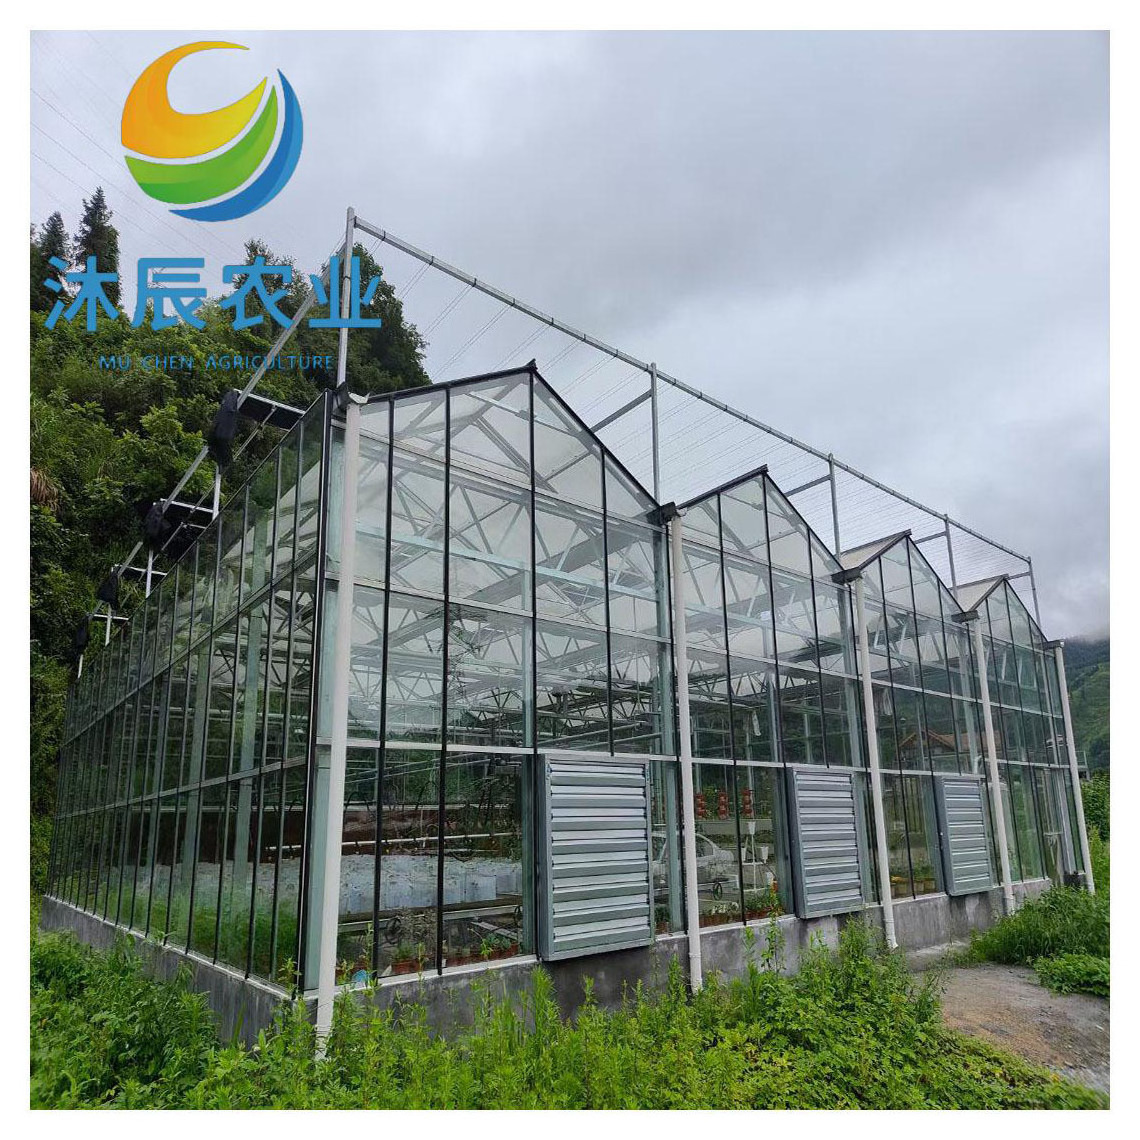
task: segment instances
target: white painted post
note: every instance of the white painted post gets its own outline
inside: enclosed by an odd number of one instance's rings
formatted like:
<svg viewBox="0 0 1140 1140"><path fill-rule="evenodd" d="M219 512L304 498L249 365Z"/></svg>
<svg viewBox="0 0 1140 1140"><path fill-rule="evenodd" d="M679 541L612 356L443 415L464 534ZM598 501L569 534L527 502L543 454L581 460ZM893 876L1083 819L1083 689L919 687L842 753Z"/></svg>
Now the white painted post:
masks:
<svg viewBox="0 0 1140 1140"><path fill-rule="evenodd" d="M988 669L980 625L976 615L969 622L975 659L978 664L978 676L983 715L988 777L991 795L991 811L999 855L1004 910L1007 915L1013 914L1016 906L1013 890L1005 818L996 752L996 743L988 684Z"/></svg>
<svg viewBox="0 0 1140 1140"><path fill-rule="evenodd" d="M323 1056L328 1034L331 1029L335 992L336 956L339 913L352 629L361 410L359 402L347 394L347 364L348 328L342 326L339 330L336 390L345 405L339 568L332 676L328 790L325 827L318 963L318 989L316 1027L318 1055ZM346 226L341 269L340 313L343 319L349 317L351 264L355 227L355 212L350 206L346 212Z"/></svg>
<svg viewBox="0 0 1140 1140"><path fill-rule="evenodd" d="M359 403L351 399L345 412L343 494L341 508L341 541L332 672L329 772L323 864L318 963L318 991L316 1025L319 1049L323 1051L324 1043L331 1028L335 991L336 956L339 913L352 629L357 497L357 477L361 415Z"/></svg>
<svg viewBox="0 0 1140 1140"><path fill-rule="evenodd" d="M1080 785L1079 770L1072 723L1063 651L1063 642L1058 642L1053 646L1057 670L1070 772L1074 795L1078 829L1086 880L1090 894L1095 894L1095 884L1092 870L1087 830L1083 809L1083 798Z"/></svg>
<svg viewBox="0 0 1140 1140"><path fill-rule="evenodd" d="M694 993L701 988L703 981L696 848L693 766L688 680L687 639L684 602L682 524L678 513L668 522L671 548L674 652L678 715L678 750L682 784L682 839L685 886L685 912L689 951L690 987Z"/></svg>
<svg viewBox="0 0 1140 1140"><path fill-rule="evenodd" d="M660 502L661 491L660 482L660 448L659 425L658 386L656 363L651 363L649 367L650 390L651 430L652 462L652 475L653 495L655 500Z"/></svg>
<svg viewBox="0 0 1140 1140"><path fill-rule="evenodd" d="M886 943L892 949L897 948L890 878L880 759L877 736L877 720L875 712L865 608L865 579L860 575L854 582L859 660L863 697L865 730L871 786L880 893Z"/></svg>

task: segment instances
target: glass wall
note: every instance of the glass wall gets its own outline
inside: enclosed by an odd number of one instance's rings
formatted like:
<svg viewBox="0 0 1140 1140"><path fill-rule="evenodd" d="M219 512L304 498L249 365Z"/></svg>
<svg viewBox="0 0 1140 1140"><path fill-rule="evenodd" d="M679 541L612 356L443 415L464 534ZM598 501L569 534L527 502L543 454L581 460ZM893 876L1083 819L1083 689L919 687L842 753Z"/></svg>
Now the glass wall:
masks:
<svg viewBox="0 0 1140 1140"><path fill-rule="evenodd" d="M333 431L325 611L332 614L340 588L340 515L344 481L351 473L358 481L349 712L350 769L344 819L338 955L342 980L458 966L532 951L535 766L539 754L567 750L601 755L654 757L654 879L658 927L673 929L681 924L678 841L672 735L671 656L664 529L653 520L656 505L539 378L524 371L371 400L363 409L358 470L345 473L341 429ZM333 628L325 625L318 746L331 742L330 706Z"/></svg>
<svg viewBox="0 0 1140 1140"><path fill-rule="evenodd" d="M943 890L942 858L933 782L936 773L985 775L985 754L980 699L968 628L958 620L962 610L911 539L900 538L864 567L866 620L883 786L889 873L893 898L905 898Z"/></svg>
<svg viewBox="0 0 1140 1140"><path fill-rule="evenodd" d="M1055 657L1029 612L1008 581L1000 580L978 604L994 722L995 744L1007 796L1006 806L1011 868L1017 879L1048 877L1056 882L1081 869L1080 845L1075 833L1073 797Z"/></svg>
<svg viewBox="0 0 1140 1140"><path fill-rule="evenodd" d="M684 507L683 564L693 756L698 885L702 926L795 911L796 902L790 864L787 768L798 765L862 769L864 762L850 590L831 581L840 566L769 478L760 471Z"/></svg>
<svg viewBox="0 0 1140 1140"><path fill-rule="evenodd" d="M82 673L72 690L61 757L60 797L51 873L51 893L91 912L247 973L274 980L298 955L302 857L305 841L317 549L326 415L322 398L228 500L192 546L156 580L149 595L128 621L117 626L108 644L86 654Z"/></svg>
<svg viewBox="0 0 1140 1140"><path fill-rule="evenodd" d="M359 456L346 471L342 417L322 398L230 499L105 646L92 649L68 701L50 893L89 911L250 974L276 980L294 968L306 989L316 984L319 924L304 921L324 894L322 852L330 830L341 839L337 978L347 982L476 964L533 951L539 762L544 753L642 760L650 770L652 919L659 934L684 929L667 543L655 502L535 373L526 370L371 398L362 406ZM841 566L762 469L684 506L682 565L689 675L700 923L707 926L803 911L793 873L788 776L797 767L851 771L867 834L872 834L851 589L835 582ZM895 898L943 889L933 779L943 773L986 775L977 663L961 609L909 538L899 538L864 566L872 689L882 762L890 885ZM1060 878L1080 865L1054 656L1013 590L1002 580L978 598L1015 876ZM352 605L344 816L328 819L336 613L341 597ZM357 487L353 581L342 578L342 503L350 479ZM865 898L877 897L874 846L862 852Z"/></svg>

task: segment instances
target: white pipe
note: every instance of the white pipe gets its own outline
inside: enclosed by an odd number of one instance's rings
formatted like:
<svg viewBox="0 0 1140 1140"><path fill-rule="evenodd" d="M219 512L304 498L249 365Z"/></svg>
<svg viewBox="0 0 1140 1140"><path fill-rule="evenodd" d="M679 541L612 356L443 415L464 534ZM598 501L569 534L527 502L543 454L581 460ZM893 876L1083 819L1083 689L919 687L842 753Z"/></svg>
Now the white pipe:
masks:
<svg viewBox="0 0 1140 1140"><path fill-rule="evenodd" d="M1092 869L1086 824L1083 809L1083 802L1071 715L1063 651L1063 642L1058 642L1054 647L1065 733L1076 811L1078 830L1087 885L1090 894L1095 894L1095 884Z"/></svg>
<svg viewBox="0 0 1140 1140"><path fill-rule="evenodd" d="M324 1044L331 1027L335 993L336 956L339 913L352 630L357 496L357 477L361 416L359 403L350 401L347 407L343 449L344 463L341 534L331 697L331 719L326 837L323 858L323 891L321 900L316 1029L319 1049L323 1055Z"/></svg>
<svg viewBox="0 0 1140 1140"><path fill-rule="evenodd" d="M855 581L855 591L857 634L864 709L864 717L872 798L880 893L885 937L889 949L897 948L891 888L879 748L877 737L877 720L875 712L865 608L865 582L861 575Z"/></svg>
<svg viewBox="0 0 1140 1140"><path fill-rule="evenodd" d="M672 571L673 634L678 716L679 752L682 787L682 843L683 851L686 925L688 936L690 987L694 993L702 987L703 982L694 808L694 789L688 678L687 637L684 604L682 526L679 514L669 521Z"/></svg>
<svg viewBox="0 0 1140 1140"><path fill-rule="evenodd" d="M980 623L975 616L969 623L975 659L977 663L979 684L983 715L988 777L991 796L991 811L999 855L1004 911L1008 916L1014 912L1016 905L1013 890L1005 818L996 752L996 743L988 684L988 671L987 660L982 638Z"/></svg>

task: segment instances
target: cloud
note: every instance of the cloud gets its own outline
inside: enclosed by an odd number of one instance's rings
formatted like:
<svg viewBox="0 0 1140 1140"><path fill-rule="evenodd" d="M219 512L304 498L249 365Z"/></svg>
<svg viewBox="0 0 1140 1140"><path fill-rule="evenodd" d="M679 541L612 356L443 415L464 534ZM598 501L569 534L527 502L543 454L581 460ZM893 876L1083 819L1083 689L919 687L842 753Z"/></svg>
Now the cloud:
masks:
<svg viewBox="0 0 1140 1140"><path fill-rule="evenodd" d="M345 206L537 305L844 459L1035 558L1045 624L1052 634L1104 631L1108 618L1107 329L1107 37L1097 33L779 34L257 34L246 38L257 58L286 71L305 107L305 154L291 186L255 218L210 229L174 220L136 191L120 164L114 106L144 63L173 42L171 36L102 34L35 36L32 80L67 95L66 122L33 97L33 121L91 163L84 171L33 130L33 145L84 184L104 171L113 206L132 218L122 233L128 259L158 240L174 251L179 236L236 252L250 230L314 267L337 240ZM439 366L494 310L473 297L433 334ZM455 364L466 373L494 364L526 331L511 318ZM455 293L454 282L425 282L406 299L409 315L425 328ZM41 169L32 202L38 216L57 207L51 196L79 197ZM600 399L618 371L604 368L575 394Z"/></svg>

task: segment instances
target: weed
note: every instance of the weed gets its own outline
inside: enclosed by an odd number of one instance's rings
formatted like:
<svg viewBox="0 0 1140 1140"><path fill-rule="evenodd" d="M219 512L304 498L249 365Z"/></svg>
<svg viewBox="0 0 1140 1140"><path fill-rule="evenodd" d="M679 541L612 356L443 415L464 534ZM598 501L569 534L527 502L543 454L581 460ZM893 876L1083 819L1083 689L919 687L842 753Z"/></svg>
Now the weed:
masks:
<svg viewBox="0 0 1140 1140"><path fill-rule="evenodd" d="M1087 993L1108 998L1110 987L1110 966L1108 958L1086 954L1066 954L1055 957L1038 959L1033 966L1042 984L1052 991L1058 993Z"/></svg>
<svg viewBox="0 0 1140 1140"><path fill-rule="evenodd" d="M690 997L675 957L658 993L637 986L616 1011L601 1008L590 985L574 1019L561 1017L549 975L536 969L529 991L512 999L495 993L489 977L472 990L472 1025L445 1035L431 1031L424 1008L408 1001L386 1009L344 993L338 999L325 1058L317 1059L315 1034L301 1003L283 1004L255 1050L218 1041L202 997L189 992L185 975L162 983L145 978L139 958L124 945L103 956L59 934L38 937L32 948L32 1105L44 1107L316 1108L745 1108L1100 1107L1103 1097L943 1027L932 982L915 982L899 953L885 950L880 936L860 922L849 922L835 951L813 943L793 977L776 971L783 949L770 933L763 969L750 962L743 977L727 981L713 973L700 992Z"/></svg>

